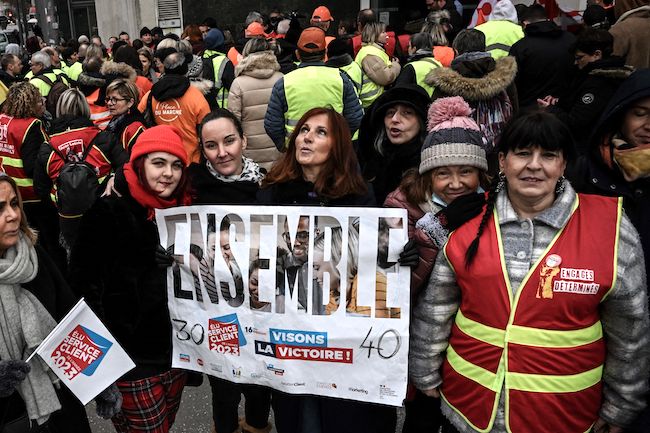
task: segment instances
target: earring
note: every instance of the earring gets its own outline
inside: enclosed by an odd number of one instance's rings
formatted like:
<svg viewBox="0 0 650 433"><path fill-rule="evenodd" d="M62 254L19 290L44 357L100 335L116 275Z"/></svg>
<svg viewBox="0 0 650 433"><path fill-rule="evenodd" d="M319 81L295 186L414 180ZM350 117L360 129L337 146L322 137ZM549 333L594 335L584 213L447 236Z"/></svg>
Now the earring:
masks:
<svg viewBox="0 0 650 433"><path fill-rule="evenodd" d="M495 192L498 193L503 190L504 190L506 182L506 178L504 173L500 171L498 174L498 180L497 184L495 188Z"/></svg>
<svg viewBox="0 0 650 433"><path fill-rule="evenodd" d="M566 188L566 178L563 176L561 176L558 180L556 185L555 192L557 195L562 194Z"/></svg>

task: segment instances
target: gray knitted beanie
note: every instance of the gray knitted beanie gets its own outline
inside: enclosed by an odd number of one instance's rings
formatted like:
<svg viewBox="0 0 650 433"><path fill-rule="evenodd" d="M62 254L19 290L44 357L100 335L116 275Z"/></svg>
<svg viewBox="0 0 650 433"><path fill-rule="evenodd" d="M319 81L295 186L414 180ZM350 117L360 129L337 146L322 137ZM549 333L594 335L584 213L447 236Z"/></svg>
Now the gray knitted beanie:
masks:
<svg viewBox="0 0 650 433"><path fill-rule="evenodd" d="M467 165L476 167L487 172L486 146L479 128L475 121L469 117L472 110L462 97L456 96L437 99L431 105L428 112L428 134L422 147L419 173L422 174L434 168L455 165Z"/></svg>

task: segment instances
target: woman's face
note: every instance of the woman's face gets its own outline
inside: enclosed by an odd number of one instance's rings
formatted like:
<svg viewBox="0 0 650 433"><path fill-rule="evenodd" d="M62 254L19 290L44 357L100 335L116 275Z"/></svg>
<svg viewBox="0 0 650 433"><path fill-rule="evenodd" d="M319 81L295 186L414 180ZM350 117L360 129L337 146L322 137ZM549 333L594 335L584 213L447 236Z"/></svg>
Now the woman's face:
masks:
<svg viewBox="0 0 650 433"><path fill-rule="evenodd" d="M118 116L127 113L134 103L134 100L131 98L127 98L123 96L117 91L113 91L108 93L105 100L108 108L112 116Z"/></svg>
<svg viewBox="0 0 650 433"><path fill-rule="evenodd" d="M318 173L325 165L330 155L333 144L333 140L330 134L330 128L328 114L320 114L311 117L306 121L300 129L295 141L295 156L297 161L304 169L307 168Z"/></svg>
<svg viewBox="0 0 650 433"><path fill-rule="evenodd" d="M552 151L537 146L528 148L517 148L505 154L499 152L499 165L507 180L508 194L512 202L524 202L528 204L535 204L539 208L543 209L551 205L554 201L557 182L564 173L567 164L563 154L560 150Z"/></svg>
<svg viewBox="0 0 650 433"><path fill-rule="evenodd" d="M322 246L321 248L315 247L313 267L313 273L314 277L318 282L321 288L325 289L333 288L340 290L340 275L338 270L334 267L332 265L330 261L323 262L324 258L324 252ZM323 286L324 276L325 272L329 274L330 287L326 288Z"/></svg>
<svg viewBox="0 0 650 433"><path fill-rule="evenodd" d="M628 143L636 147L650 144L650 97L647 97L636 102L626 111L621 130L622 134Z"/></svg>
<svg viewBox="0 0 650 433"><path fill-rule="evenodd" d="M420 132L421 124L415 110L410 106L402 104L397 104L387 109L384 118L384 124L387 137L390 142L395 145L399 145L408 143L416 137Z"/></svg>
<svg viewBox="0 0 650 433"><path fill-rule="evenodd" d="M144 55L140 54L139 57L140 62L142 65L142 69L144 74L147 75L151 66L151 64L148 58Z"/></svg>
<svg viewBox="0 0 650 433"><path fill-rule="evenodd" d="M479 186L479 169L472 166L463 165L461 166L450 166L440 167L432 170L432 192L448 204L460 196L476 192Z"/></svg>
<svg viewBox="0 0 650 433"><path fill-rule="evenodd" d="M154 192L158 197L166 199L172 196L179 184L184 168L183 162L178 157L166 152L152 152L145 157L144 164L144 173L147 184Z"/></svg>
<svg viewBox="0 0 650 433"><path fill-rule="evenodd" d="M208 122L203 126L201 139L203 144L203 152L205 157L216 171L220 174L224 176L238 175L242 173L243 165L242 153L246 146L247 142L245 137L241 137L232 120L227 118L220 118Z"/></svg>
<svg viewBox="0 0 650 433"><path fill-rule="evenodd" d="M19 240L21 217L21 213L17 196L11 184L6 181L0 181L0 257L8 249L15 245Z"/></svg>

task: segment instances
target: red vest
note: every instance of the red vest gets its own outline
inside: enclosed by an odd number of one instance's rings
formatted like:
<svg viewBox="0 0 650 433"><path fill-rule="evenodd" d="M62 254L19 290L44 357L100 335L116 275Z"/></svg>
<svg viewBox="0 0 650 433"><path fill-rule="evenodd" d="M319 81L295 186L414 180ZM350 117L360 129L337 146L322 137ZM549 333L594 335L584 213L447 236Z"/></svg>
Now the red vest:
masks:
<svg viewBox="0 0 650 433"><path fill-rule="evenodd" d="M41 122L35 118L15 118L4 114L0 114L0 159L6 173L14 179L17 185L24 202L39 201L33 189L33 180L27 176L24 170L21 149L27 133L32 126L36 123L42 128ZM47 136L44 132L42 136Z"/></svg>
<svg viewBox="0 0 650 433"><path fill-rule="evenodd" d="M67 131L50 136L50 143L52 147L57 149L60 153L66 156L71 152L75 154L80 158L87 147L97 135L100 131L97 127L91 126ZM112 169L111 164L109 159L97 146L93 146L86 157L86 161L96 168L97 177L101 183L104 177L108 175ZM52 192L53 201L56 200L56 181L60 172L66 162L56 152L52 151L49 156L46 167L46 171L53 183Z"/></svg>
<svg viewBox="0 0 650 433"><path fill-rule="evenodd" d="M616 278L617 243L621 214L621 204L617 199L579 194L567 225L558 234L524 280L513 298L507 274L496 213L490 218L482 235L475 260L469 270L465 267L465 252L477 233L480 215L451 234L444 252L455 273L463 298L451 332L447 354L442 369L442 397L477 430L488 431L492 428L501 390L506 391L505 408L507 430L512 433L537 432L586 432L598 417L602 391L601 380L605 349L599 313L600 303L612 287Z"/></svg>
<svg viewBox="0 0 650 433"><path fill-rule="evenodd" d="M86 97L86 99L89 105L91 113L91 119L95 125L101 129L101 130L105 129L108 124L112 118L110 111L107 106L96 105L96 103L99 97L100 89L97 89L90 95Z"/></svg>

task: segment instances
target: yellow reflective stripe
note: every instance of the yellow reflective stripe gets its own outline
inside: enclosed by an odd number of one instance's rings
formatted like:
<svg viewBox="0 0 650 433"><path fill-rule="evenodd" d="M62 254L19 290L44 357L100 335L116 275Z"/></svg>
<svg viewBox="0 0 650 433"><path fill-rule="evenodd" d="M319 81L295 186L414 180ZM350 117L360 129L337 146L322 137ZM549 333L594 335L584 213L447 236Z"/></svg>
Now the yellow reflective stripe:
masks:
<svg viewBox="0 0 650 433"><path fill-rule="evenodd" d="M22 187L33 187L33 180L31 179L27 179L13 178L17 186Z"/></svg>
<svg viewBox="0 0 650 433"><path fill-rule="evenodd" d="M461 331L475 339L503 349L505 338L505 331L500 329L488 326L475 321L464 316L460 308L457 313L455 323Z"/></svg>
<svg viewBox="0 0 650 433"><path fill-rule="evenodd" d="M566 331L541 329L525 327L517 325L511 325L508 330L508 342L522 345L555 348L569 348L589 344L599 340L603 337L602 326L600 320L587 328Z"/></svg>
<svg viewBox="0 0 650 433"><path fill-rule="evenodd" d="M491 372L467 361L457 354L451 345L449 345L446 353L448 362L455 371L465 377L481 385L482 386L495 392L499 392L501 386L502 380L497 380L497 374Z"/></svg>
<svg viewBox="0 0 650 433"><path fill-rule="evenodd" d="M514 373L510 372L506 373L506 388L520 391L546 393L562 393L577 392L588 388L595 385L601 381L603 369L602 365L591 370L572 375L542 375L534 374Z"/></svg>
<svg viewBox="0 0 650 433"><path fill-rule="evenodd" d="M2 164L6 166L10 166L16 168L24 168L22 159L19 159L7 157L2 156Z"/></svg>

